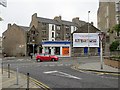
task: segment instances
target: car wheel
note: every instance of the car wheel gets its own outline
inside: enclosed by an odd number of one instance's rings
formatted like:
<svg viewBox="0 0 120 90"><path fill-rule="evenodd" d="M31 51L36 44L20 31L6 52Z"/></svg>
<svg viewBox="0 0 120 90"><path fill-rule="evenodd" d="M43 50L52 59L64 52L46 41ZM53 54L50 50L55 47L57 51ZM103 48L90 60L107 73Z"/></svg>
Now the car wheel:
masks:
<svg viewBox="0 0 120 90"><path fill-rule="evenodd" d="M54 57L53 59L52 57L51 61L55 61Z"/></svg>
<svg viewBox="0 0 120 90"><path fill-rule="evenodd" d="M39 60L38 58L37 62L41 62L40 58Z"/></svg>

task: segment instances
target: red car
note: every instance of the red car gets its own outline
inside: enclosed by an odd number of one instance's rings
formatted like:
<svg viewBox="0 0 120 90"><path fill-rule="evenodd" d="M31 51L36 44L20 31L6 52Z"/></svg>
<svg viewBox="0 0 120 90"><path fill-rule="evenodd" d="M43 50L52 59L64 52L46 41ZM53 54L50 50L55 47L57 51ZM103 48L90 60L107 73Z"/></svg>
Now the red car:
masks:
<svg viewBox="0 0 120 90"><path fill-rule="evenodd" d="M37 62L40 61L38 62L43 61L58 61L58 57L54 55L44 54L39 54L37 55L36 56L36 60Z"/></svg>

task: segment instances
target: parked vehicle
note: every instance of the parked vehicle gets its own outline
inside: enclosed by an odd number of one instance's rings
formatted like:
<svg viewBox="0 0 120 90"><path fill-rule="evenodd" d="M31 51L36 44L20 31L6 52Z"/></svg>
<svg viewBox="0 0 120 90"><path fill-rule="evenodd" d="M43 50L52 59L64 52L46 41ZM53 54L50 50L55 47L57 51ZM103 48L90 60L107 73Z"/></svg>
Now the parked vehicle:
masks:
<svg viewBox="0 0 120 90"><path fill-rule="evenodd" d="M37 53L36 58L37 63L39 60L39 62L42 61L58 61L58 57L54 55L44 54L38 54Z"/></svg>

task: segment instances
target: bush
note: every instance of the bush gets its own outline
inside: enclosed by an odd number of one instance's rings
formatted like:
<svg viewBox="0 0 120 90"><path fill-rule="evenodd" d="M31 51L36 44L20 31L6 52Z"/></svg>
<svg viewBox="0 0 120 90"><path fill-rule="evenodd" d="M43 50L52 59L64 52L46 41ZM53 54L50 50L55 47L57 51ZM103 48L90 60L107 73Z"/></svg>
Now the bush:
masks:
<svg viewBox="0 0 120 90"><path fill-rule="evenodd" d="M110 51L117 51L117 49L120 43L118 42L120 41L116 41L112 42L112 44L110 46Z"/></svg>

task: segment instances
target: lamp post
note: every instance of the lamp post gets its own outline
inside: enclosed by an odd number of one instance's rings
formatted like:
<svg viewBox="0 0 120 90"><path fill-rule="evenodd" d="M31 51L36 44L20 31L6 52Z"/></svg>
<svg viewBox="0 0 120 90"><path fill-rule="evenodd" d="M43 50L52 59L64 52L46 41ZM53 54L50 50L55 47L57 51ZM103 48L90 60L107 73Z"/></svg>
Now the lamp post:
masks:
<svg viewBox="0 0 120 90"><path fill-rule="evenodd" d="M103 69L103 51L102 42L104 37L104 33L102 31L100 34L99 32L100 44L100 57L101 65L101 69Z"/></svg>
<svg viewBox="0 0 120 90"><path fill-rule="evenodd" d="M89 15L90 11L88 11L88 57L89 55Z"/></svg>
<svg viewBox="0 0 120 90"><path fill-rule="evenodd" d="M34 45L35 40L34 39L32 40L33 44L33 57L34 55L34 49L35 43Z"/></svg>

